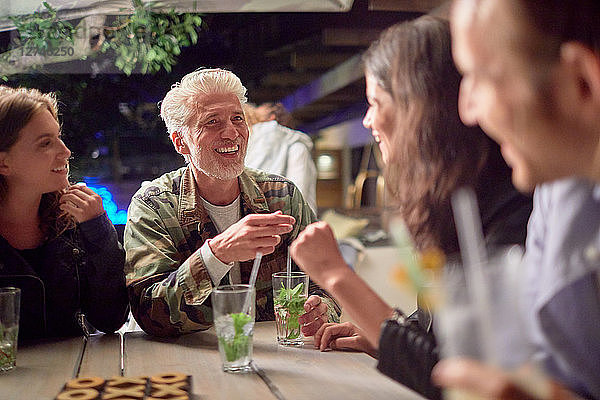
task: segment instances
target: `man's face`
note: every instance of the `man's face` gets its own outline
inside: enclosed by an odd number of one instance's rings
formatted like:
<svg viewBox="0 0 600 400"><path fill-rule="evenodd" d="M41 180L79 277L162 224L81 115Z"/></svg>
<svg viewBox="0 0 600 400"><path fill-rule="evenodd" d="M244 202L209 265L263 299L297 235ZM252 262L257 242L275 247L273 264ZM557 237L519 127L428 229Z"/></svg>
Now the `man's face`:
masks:
<svg viewBox="0 0 600 400"><path fill-rule="evenodd" d="M181 154L189 154L191 164L198 170L208 176L223 180L230 180L238 177L243 172L248 136L248 127L245 121L241 105L237 97L233 93L222 94L202 94L195 99L197 111L188 124L189 130L183 133L183 140L185 147Z"/></svg>
<svg viewBox="0 0 600 400"><path fill-rule="evenodd" d="M468 125L479 125L492 138L500 144L504 158L513 169L513 181L516 187L523 191L530 191L539 183L568 175L573 165L574 149L566 129L563 112L556 106L556 96L561 87L558 83L560 73L555 64L532 59L525 55L523 41L532 36L524 22L514 16L519 14L513 0L456 0L452 12L451 23L453 43L453 55L458 68L463 74L459 98L459 110L463 122Z"/></svg>

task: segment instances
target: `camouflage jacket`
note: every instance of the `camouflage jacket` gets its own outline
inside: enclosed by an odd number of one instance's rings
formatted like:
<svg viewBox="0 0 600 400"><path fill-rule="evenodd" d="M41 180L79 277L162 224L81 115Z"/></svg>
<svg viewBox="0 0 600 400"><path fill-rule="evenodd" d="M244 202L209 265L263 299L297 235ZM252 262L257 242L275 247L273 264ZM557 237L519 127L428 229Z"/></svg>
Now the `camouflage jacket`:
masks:
<svg viewBox="0 0 600 400"><path fill-rule="evenodd" d="M217 235L217 230L201 202L191 168L184 167L178 170L170 172L141 187L133 197L128 212L128 219L124 236L127 282L132 312L137 322L147 333L159 336L170 336L207 329L212 325L212 312L210 298L213 284L199 252L195 252L207 240ZM256 284L256 320L274 320L271 273L286 270L287 248L302 230L316 219L314 214L292 182L282 177L251 169L246 169L238 179L241 191L241 217L253 213L269 213L279 210L295 217L296 223L292 232L283 236L274 253L263 256ZM315 285L311 284L310 293L322 295L327 303L329 321L338 320L339 307ZM253 261L240 262L241 281L248 282Z"/></svg>

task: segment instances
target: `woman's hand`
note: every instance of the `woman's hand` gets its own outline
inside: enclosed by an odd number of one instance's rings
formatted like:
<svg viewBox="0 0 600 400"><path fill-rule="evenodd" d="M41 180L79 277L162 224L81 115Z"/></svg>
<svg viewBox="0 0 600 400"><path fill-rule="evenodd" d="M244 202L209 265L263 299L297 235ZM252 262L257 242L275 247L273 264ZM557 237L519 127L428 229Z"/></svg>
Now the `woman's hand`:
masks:
<svg viewBox="0 0 600 400"><path fill-rule="evenodd" d="M330 291L330 287L331 281L339 278L344 274L351 271L345 262L338 248L337 242L330 227L326 222L320 221L307 226L298 236L290 247L290 253L297 265L309 275L311 279L324 289Z"/></svg>
<svg viewBox="0 0 600 400"><path fill-rule="evenodd" d="M60 209L70 214L80 223L90 220L104 213L104 211L101 197L85 185L81 184L78 184L68 187L60 199Z"/></svg>
<svg viewBox="0 0 600 400"><path fill-rule="evenodd" d="M359 328L350 322L343 323L329 323L323 324L314 336L314 346L324 352L328 348L335 350L349 349L364 352L377 359L377 349L372 347Z"/></svg>
<svg viewBox="0 0 600 400"><path fill-rule="evenodd" d="M327 312L327 304L317 295L311 295L306 301L304 305L305 313L299 316L298 320L301 325L301 330L304 336L313 336L323 324L327 322L328 317Z"/></svg>
<svg viewBox="0 0 600 400"><path fill-rule="evenodd" d="M580 398L556 382L544 378L539 381L535 380L540 378L529 374L520 376L514 376L498 368L483 364L474 360L462 358L441 360L434 368L432 374L432 379L434 383L445 388L458 389L473 394L482 399L513 400L575 400ZM545 386L544 395L534 396L522 388L516 381L528 382L536 387Z"/></svg>

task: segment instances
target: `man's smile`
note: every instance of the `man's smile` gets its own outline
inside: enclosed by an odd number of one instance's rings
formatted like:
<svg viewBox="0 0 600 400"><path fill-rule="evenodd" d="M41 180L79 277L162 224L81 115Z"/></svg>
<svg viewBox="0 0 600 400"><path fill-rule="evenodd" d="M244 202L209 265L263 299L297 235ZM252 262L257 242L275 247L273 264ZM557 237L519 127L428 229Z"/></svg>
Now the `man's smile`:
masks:
<svg viewBox="0 0 600 400"><path fill-rule="evenodd" d="M239 150L239 145L234 145L232 146L216 148L215 151L220 154L233 154L238 152Z"/></svg>

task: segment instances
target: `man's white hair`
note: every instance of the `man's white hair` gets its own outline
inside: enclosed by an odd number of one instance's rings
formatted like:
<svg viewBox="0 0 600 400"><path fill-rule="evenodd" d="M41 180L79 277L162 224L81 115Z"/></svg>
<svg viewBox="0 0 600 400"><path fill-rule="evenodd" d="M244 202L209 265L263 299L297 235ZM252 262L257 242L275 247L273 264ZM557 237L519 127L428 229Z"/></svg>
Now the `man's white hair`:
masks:
<svg viewBox="0 0 600 400"><path fill-rule="evenodd" d="M217 69L199 69L184 76L181 81L172 85L171 89L162 101L160 107L160 113L161 117L165 123L169 134L186 130L191 116L198 110L194 105L196 96L204 94L221 93L232 93L237 97L242 105L247 102L246 94L247 90L243 85L241 81L235 74L230 71L216 68Z"/></svg>

